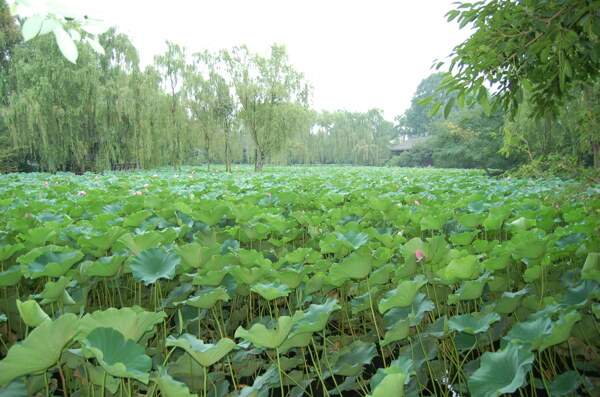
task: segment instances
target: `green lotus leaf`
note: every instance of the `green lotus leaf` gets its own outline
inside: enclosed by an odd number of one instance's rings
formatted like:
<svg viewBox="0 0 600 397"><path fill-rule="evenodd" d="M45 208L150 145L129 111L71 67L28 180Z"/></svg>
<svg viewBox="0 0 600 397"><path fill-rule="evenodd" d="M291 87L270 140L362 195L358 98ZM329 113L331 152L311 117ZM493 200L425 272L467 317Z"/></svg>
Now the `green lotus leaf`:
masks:
<svg viewBox="0 0 600 397"><path fill-rule="evenodd" d="M592 280L583 280L580 285L566 290L563 298L560 302L560 304L568 306L582 307L585 306L600 289L598 283Z"/></svg>
<svg viewBox="0 0 600 397"><path fill-rule="evenodd" d="M338 286L348 279L353 279L358 280L366 278L370 274L372 267L372 256L370 255L352 254L340 262L332 264L329 270L328 279L331 285Z"/></svg>
<svg viewBox="0 0 600 397"><path fill-rule="evenodd" d="M587 257L582 269L582 279L587 280L593 280L600 284L600 253L596 252L588 253Z"/></svg>
<svg viewBox="0 0 600 397"><path fill-rule="evenodd" d="M537 350L540 346L542 342L552 330L552 320L548 317L540 317L534 320L515 323L503 339L505 341L509 343L519 343L523 344L526 343L531 345L531 350Z"/></svg>
<svg viewBox="0 0 600 397"><path fill-rule="evenodd" d="M284 258L288 262L293 264L296 263L306 263L304 262L313 263L315 259L319 259L321 256L319 253L310 248L304 247L300 247L291 252L287 253Z"/></svg>
<svg viewBox="0 0 600 397"><path fill-rule="evenodd" d="M372 394L366 396L373 397L389 397L387 396L404 397L404 385L408 377L404 373L398 372L388 374L378 383L376 387L372 389Z"/></svg>
<svg viewBox="0 0 600 397"><path fill-rule="evenodd" d="M64 347L78 333L78 319L76 315L72 314L65 314L52 321L44 321L32 331L29 334L22 343L13 345L9 350L5 358L0 361L0 386L5 386L14 379L21 376L40 373L52 367L58 363Z"/></svg>
<svg viewBox="0 0 600 397"><path fill-rule="evenodd" d="M575 371L571 370L563 373L559 375L550 383L548 388L552 397L557 397L571 395L578 389L581 384L581 376Z"/></svg>
<svg viewBox="0 0 600 397"><path fill-rule="evenodd" d="M571 331L574 324L581 319L581 314L575 311L570 312L561 314L556 322L553 322L552 330L548 336L544 338L539 348L540 352L551 346L565 342L569 337L571 335Z"/></svg>
<svg viewBox="0 0 600 397"><path fill-rule="evenodd" d="M181 256L183 264L188 267L196 268L200 268L206 264L210 259L221 251L221 248L217 246L208 247L204 247L197 243L192 243L188 244L180 245L173 250Z"/></svg>
<svg viewBox="0 0 600 397"><path fill-rule="evenodd" d="M535 219L528 219L524 217L521 217L509 223L506 226L507 229L513 232L520 231L525 231L531 228L532 227L536 226L537 223Z"/></svg>
<svg viewBox="0 0 600 397"><path fill-rule="evenodd" d="M503 270L509 265L511 261L511 257L509 253L505 253L498 256L488 258L483 261L483 268L490 271Z"/></svg>
<svg viewBox="0 0 600 397"><path fill-rule="evenodd" d="M477 236L478 232L474 231L475 232L465 232L457 234L451 235L449 238L452 243L456 245L463 246L465 246L471 244L474 238Z"/></svg>
<svg viewBox="0 0 600 397"><path fill-rule="evenodd" d="M426 277L422 275L417 275L411 280L406 280L401 282L396 289L389 291L383 299L379 302L378 309L382 314L393 307L403 307L412 305L414 301L419 289L429 282Z"/></svg>
<svg viewBox="0 0 600 397"><path fill-rule="evenodd" d="M201 365L206 368L209 367L218 361L234 349L239 348L237 344L232 340L228 338L222 338L215 344L206 344L201 340L189 334L185 334L176 339L170 335L166 341L166 346L172 346L181 347Z"/></svg>
<svg viewBox="0 0 600 397"><path fill-rule="evenodd" d="M23 276L23 274L19 265L15 265L4 271L0 272L0 288L5 287L13 286L19 283L19 282Z"/></svg>
<svg viewBox="0 0 600 397"><path fill-rule="evenodd" d="M192 281L194 285L211 286L220 286L225 276L228 274L231 267L228 267L222 270L210 270L203 274L194 276Z"/></svg>
<svg viewBox="0 0 600 397"><path fill-rule="evenodd" d="M157 246L163 241L163 237L157 232L148 232L141 234L133 235L129 233L123 235L118 238L117 242L121 244L127 248L135 254L142 252L143 250L152 248Z"/></svg>
<svg viewBox="0 0 600 397"><path fill-rule="evenodd" d="M61 247L50 245L33 249L28 253L16 259L21 265L21 270L24 276L33 279L41 277L59 277L63 275L76 263L83 258L84 254L69 247Z"/></svg>
<svg viewBox="0 0 600 397"><path fill-rule="evenodd" d="M357 340L350 345L339 351L337 351L330 356L329 361L333 363L332 368L332 372L337 375L344 376L359 376L362 372L364 368L364 365L370 364L373 358L378 354L375 345L371 343L367 343Z"/></svg>
<svg viewBox="0 0 600 397"><path fill-rule="evenodd" d="M280 297L288 296L291 290L289 286L276 283L263 284L257 283L252 285L251 290L259 295L265 299L269 301L276 299Z"/></svg>
<svg viewBox="0 0 600 397"><path fill-rule="evenodd" d="M133 378L138 380L145 384L149 381L149 371L152 366L152 361L150 357L145 354L145 349L140 345L130 339L125 339L122 333L113 328L105 327L98 327L91 331L82 342L84 351L88 352L95 357L100 365L111 375L116 377Z"/></svg>
<svg viewBox="0 0 600 397"><path fill-rule="evenodd" d="M143 222L151 216L152 216L152 212L145 210L147 211L142 211L136 212L127 216L123 221L123 227L126 228L130 227L132 228L136 228L140 226Z"/></svg>
<svg viewBox="0 0 600 397"><path fill-rule="evenodd" d="M0 397L13 397L28 396L29 394L26 387L25 378L20 378L14 380L8 384L5 388L0 387Z"/></svg>
<svg viewBox="0 0 600 397"><path fill-rule="evenodd" d="M101 253L110 251L113 245L123 234L127 233L127 231L121 227L113 226L108 228L101 234L93 236L84 236L78 239L78 242L83 252Z"/></svg>
<svg viewBox="0 0 600 397"><path fill-rule="evenodd" d="M525 270L522 274L523 281L527 282L525 283L530 283L541 278L542 274L544 270L541 265L535 265Z"/></svg>
<svg viewBox="0 0 600 397"><path fill-rule="evenodd" d="M205 309L209 309L213 308L218 301L227 301L231 298L227 293L224 288L220 287L206 287L199 291L198 291L196 295L185 300L180 303L184 304L198 308Z"/></svg>
<svg viewBox="0 0 600 397"><path fill-rule="evenodd" d="M81 264L79 268L81 273L82 274L89 277L112 277L117 275L123 263L128 257L124 255L112 255L114 256L102 257L95 261L86 261Z"/></svg>
<svg viewBox="0 0 600 397"><path fill-rule="evenodd" d="M234 336L237 338L243 338L252 343L255 347L276 348L282 345L290 333L295 324L297 324L302 318L304 313L298 310L292 317L286 316L280 316L277 320L278 326L272 329L268 329L262 324L254 324L248 331L241 326L237 328Z"/></svg>
<svg viewBox="0 0 600 397"><path fill-rule="evenodd" d="M448 303L452 305L456 304L460 301L477 299L481 297L482 292L485 285L490 278L489 274L485 273L476 280L471 280L463 281L460 287L456 290L454 294L450 294L448 297Z"/></svg>
<svg viewBox="0 0 600 397"><path fill-rule="evenodd" d="M167 372L166 368L162 367L159 375L155 380L162 395L166 397L197 397L197 394L191 394L188 387L185 383L174 380Z"/></svg>
<svg viewBox="0 0 600 397"><path fill-rule="evenodd" d="M427 297L427 295L423 293L418 293L415 297L413 304L409 306L399 307L395 307L386 312L383 319L385 327L389 329L398 321L404 320L410 317L411 319L411 326L415 326L420 324L426 312L430 312L436 309L435 303Z"/></svg>
<svg viewBox="0 0 600 397"><path fill-rule="evenodd" d="M203 211L194 213L195 217L202 222L210 226L214 226L218 224L225 215L229 214L229 208L226 206L221 204L217 204L209 211Z"/></svg>
<svg viewBox="0 0 600 397"><path fill-rule="evenodd" d="M311 304L304 314L302 318L294 328L293 332L297 334L309 332L318 332L324 329L331 314L341 308L337 300L328 298L325 303L321 305L315 304Z"/></svg>
<svg viewBox="0 0 600 397"><path fill-rule="evenodd" d="M16 304L20 315L23 321L27 326L32 327L36 327L42 323L51 319L43 310L35 300L29 300L22 302L17 299Z"/></svg>
<svg viewBox="0 0 600 397"><path fill-rule="evenodd" d="M163 321L166 316L166 312L148 312L138 307L126 307L120 309L112 308L102 311L96 311L90 314L87 314L80 319L80 328L81 332L80 339L84 338L94 329L100 327L109 327L118 331L127 339L131 339L137 343L145 333L152 331L155 325Z"/></svg>
<svg viewBox="0 0 600 397"><path fill-rule="evenodd" d="M458 315L451 317L448 321L448 327L459 332L463 332L474 335L479 333L486 332L491 324L500 320L500 315L494 312L484 314L480 313L470 313L462 315Z"/></svg>
<svg viewBox="0 0 600 397"><path fill-rule="evenodd" d="M136 282L143 281L145 286L155 283L158 279L163 278L171 280L174 277L176 269L181 264L181 257L173 252L168 252L158 248L149 248L135 255L131 264L131 271Z"/></svg>
<svg viewBox="0 0 600 397"><path fill-rule="evenodd" d="M270 386L279 384L278 368L275 365L271 365L265 373L255 378L252 386L242 388L239 395L241 397L263 397L259 393L264 390L269 390Z"/></svg>
<svg viewBox="0 0 600 397"><path fill-rule="evenodd" d="M368 242L369 238L368 234L353 230L349 230L349 231L342 233L336 231L336 235L338 239L349 244L352 248L357 249L359 248Z"/></svg>
<svg viewBox="0 0 600 397"><path fill-rule="evenodd" d="M545 254L548 242L548 238L542 239L536 231L528 231L516 234L507 244L507 249L515 260L521 260L525 258L532 259L539 259Z"/></svg>
<svg viewBox="0 0 600 397"><path fill-rule="evenodd" d="M414 367L414 361L409 358L401 355L398 359L392 361L387 368L379 368L375 374L371 379L370 384L372 390L375 390L384 378L390 375L401 373L405 375L405 380L399 389L403 389L403 386L409 383L410 378L408 377L415 374ZM389 394L382 394L382 396L390 396L394 395L394 391Z"/></svg>
<svg viewBox="0 0 600 397"><path fill-rule="evenodd" d="M66 290L67 287L70 286L71 281L70 277L61 276L56 282L50 281L46 283L44 289L39 296L39 297L43 298L42 305L58 301L59 299L63 299L63 304L73 304L74 302L70 297ZM65 303L64 298L68 298Z"/></svg>
<svg viewBox="0 0 600 397"><path fill-rule="evenodd" d="M264 279L265 276L273 272L272 268L262 266L260 267L245 268L237 265L230 269L230 273L240 284L250 285L260 280Z"/></svg>
<svg viewBox="0 0 600 397"><path fill-rule="evenodd" d="M529 347L520 344L512 343L499 352L485 352L481 358L480 367L471 376L468 381L468 387L471 395L485 397L494 397L504 393L512 393L525 384L526 380L526 376L529 371L534 360L534 356Z"/></svg>
<svg viewBox="0 0 600 397"><path fill-rule="evenodd" d="M11 258L13 255L25 247L22 243L10 244L0 243L0 262L4 262Z"/></svg>
<svg viewBox="0 0 600 397"><path fill-rule="evenodd" d="M500 314L506 314L514 312L517 308L523 297L531 291L530 286L526 286L519 291L513 292L503 292L500 299L497 303L494 311Z"/></svg>
<svg viewBox="0 0 600 397"><path fill-rule="evenodd" d="M482 224L485 229L489 231L496 231L500 230L504 221L504 217L491 216L491 215L483 221Z"/></svg>
<svg viewBox="0 0 600 397"><path fill-rule="evenodd" d="M582 241L589 239L587 235L583 233L572 233L566 236L563 236L556 241L555 246L562 250L572 251L573 252L580 246Z"/></svg>
<svg viewBox="0 0 600 397"><path fill-rule="evenodd" d="M447 267L444 268L442 278L448 282L455 282L461 280L468 280L476 278L480 274L481 266L477 256L471 255L465 256L451 260Z"/></svg>
<svg viewBox="0 0 600 397"><path fill-rule="evenodd" d="M65 215L60 214L52 212L44 211L34 216L39 222L48 223L52 222L61 223L66 219Z"/></svg>
<svg viewBox="0 0 600 397"><path fill-rule="evenodd" d="M382 341L380 341L381 346L384 347L393 342L401 340L409 336L412 320L413 322L412 316L408 315L405 319L397 320L393 325L389 327L385 333Z"/></svg>

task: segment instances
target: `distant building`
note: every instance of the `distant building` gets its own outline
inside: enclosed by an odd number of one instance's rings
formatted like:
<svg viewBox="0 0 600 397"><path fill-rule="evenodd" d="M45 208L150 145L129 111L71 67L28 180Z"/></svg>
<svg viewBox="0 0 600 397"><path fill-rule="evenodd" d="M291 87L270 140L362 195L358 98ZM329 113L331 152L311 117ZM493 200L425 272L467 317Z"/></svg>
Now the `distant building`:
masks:
<svg viewBox="0 0 600 397"><path fill-rule="evenodd" d="M399 155L403 152L411 150L416 144L424 143L433 137L429 136L425 136L411 137L403 136L398 139L394 141L390 144L389 149L393 155Z"/></svg>

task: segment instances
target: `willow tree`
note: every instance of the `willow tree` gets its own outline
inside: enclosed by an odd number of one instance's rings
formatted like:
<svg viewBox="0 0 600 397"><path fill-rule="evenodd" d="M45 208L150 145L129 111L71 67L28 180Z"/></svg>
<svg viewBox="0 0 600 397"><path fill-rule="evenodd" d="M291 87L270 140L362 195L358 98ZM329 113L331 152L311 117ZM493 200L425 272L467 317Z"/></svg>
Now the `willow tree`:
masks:
<svg viewBox="0 0 600 397"><path fill-rule="evenodd" d="M289 64L287 53L284 46L273 45L270 52L270 56L266 58L256 54L251 54L246 47L237 47L230 53L225 53L225 58L228 62L231 74L234 80L235 89L241 105L239 116L245 132L251 137L255 147L255 172L261 172L265 159L282 149L286 143L303 131L307 131L310 127L310 113L308 109L309 88L302 74L297 71Z"/></svg>
<svg viewBox="0 0 600 397"><path fill-rule="evenodd" d="M39 165L40 170L45 171L70 170L81 171L92 168L89 143L95 134L94 106L96 102L99 74L96 65L96 55L86 46L81 47L79 56L81 61L78 65L67 62L49 36L43 36L15 49L10 65L10 71L13 81L12 90L9 94L8 106L4 111L13 145L23 147L28 160Z"/></svg>
<svg viewBox="0 0 600 397"><path fill-rule="evenodd" d="M97 126L97 135L92 137L91 148L98 169L107 169L117 163L141 163L141 134L146 131L137 124L137 104L139 100L135 85L140 83L136 77L139 72L139 56L137 51L126 35L118 33L112 28L100 37L100 43L104 47L106 55L99 58L99 76L98 99L95 110Z"/></svg>
<svg viewBox="0 0 600 397"><path fill-rule="evenodd" d="M187 124L187 119L184 110L182 89L184 85L184 75L186 64L185 48L171 42L167 41L167 49L165 53L154 58L155 67L161 74L164 87L171 99L169 108L170 114L170 125L168 130L172 138L168 142L168 147L173 156L173 165L182 166L186 153L186 149L190 149L188 146L186 130Z"/></svg>

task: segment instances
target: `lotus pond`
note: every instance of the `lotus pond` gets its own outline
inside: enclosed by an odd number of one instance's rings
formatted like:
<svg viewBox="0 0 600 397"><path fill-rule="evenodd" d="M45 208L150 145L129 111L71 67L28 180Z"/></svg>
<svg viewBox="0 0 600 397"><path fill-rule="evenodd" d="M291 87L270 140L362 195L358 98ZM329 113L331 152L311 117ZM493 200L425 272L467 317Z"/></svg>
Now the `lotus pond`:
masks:
<svg viewBox="0 0 600 397"><path fill-rule="evenodd" d="M0 396L54 395L69 396L382 396L545 396L597 395L599 384L600 189L559 180L490 179L475 171L322 167L274 169L258 175L244 169L230 174L189 169L92 174L15 174L0 176Z"/></svg>

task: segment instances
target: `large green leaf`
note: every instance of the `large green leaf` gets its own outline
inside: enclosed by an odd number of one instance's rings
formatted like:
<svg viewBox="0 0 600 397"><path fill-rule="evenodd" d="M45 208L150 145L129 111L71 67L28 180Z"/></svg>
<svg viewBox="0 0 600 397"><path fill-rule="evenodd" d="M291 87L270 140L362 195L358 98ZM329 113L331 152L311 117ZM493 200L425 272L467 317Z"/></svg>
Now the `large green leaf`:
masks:
<svg viewBox="0 0 600 397"><path fill-rule="evenodd" d="M127 339L131 339L137 343L145 333L152 331L155 325L163 321L166 316L166 312L148 312L139 307L126 307L121 309L111 308L104 311L96 311L91 314L86 314L80 321L81 339L85 337L94 329L100 327L109 327L118 331Z"/></svg>
<svg viewBox="0 0 600 397"><path fill-rule="evenodd" d="M187 385L186 384L175 380L167 373L166 368L162 368L159 375L156 379L156 382L160 391L163 396L168 397L197 397L197 394L191 394Z"/></svg>
<svg viewBox="0 0 600 397"><path fill-rule="evenodd" d="M471 376L468 381L468 386L469 390L473 396L490 397L497 396L504 393L510 393L514 392L525 384L526 380L526 376L529 371L534 360L534 356L529 347L515 343L511 343L501 351L493 353L488 351L481 356L480 367Z"/></svg>
<svg viewBox="0 0 600 397"><path fill-rule="evenodd" d="M203 341L189 334L185 334L176 339L176 338L169 336L166 341L166 346L173 346L180 347L186 351L190 355L201 365L206 368L209 367L218 361L234 349L238 349L238 345L232 340L228 338L222 338L215 344L207 344Z"/></svg>
<svg viewBox="0 0 600 397"><path fill-rule="evenodd" d="M152 366L152 361L150 357L145 354L145 349L140 345L130 339L125 339L122 333L113 328L105 327L100 327L92 330L82 342L84 351L88 352L95 357L100 365L111 375L117 377L133 378L147 384L149 380L149 371Z"/></svg>
<svg viewBox="0 0 600 397"><path fill-rule="evenodd" d="M297 311L292 317L286 316L280 316L277 320L278 326L272 329L267 328L262 324L254 324L248 331L241 326L237 328L234 336L237 338L243 338L247 340L257 347L277 348L283 344L295 324L299 322L303 316L303 312Z"/></svg>
<svg viewBox="0 0 600 397"><path fill-rule="evenodd" d="M50 317L43 310L35 300L29 300L22 302L17 299L16 304L20 315L23 321L27 326L32 327L36 327L42 323L46 321L50 321Z"/></svg>
<svg viewBox="0 0 600 397"><path fill-rule="evenodd" d="M414 301L419 289L429 282L426 277L422 275L418 275L413 278L413 280L406 280L401 282L396 289L390 291L386 294L385 298L380 301L378 308L382 314L393 307L403 307L412 305Z"/></svg>
<svg viewBox="0 0 600 397"><path fill-rule="evenodd" d="M62 276L76 263L84 257L84 254L69 247L46 246L33 249L28 253L18 258L18 261L21 265L21 270L24 276L34 279L42 277L58 277Z"/></svg>
<svg viewBox="0 0 600 397"><path fill-rule="evenodd" d="M202 290L198 291L196 295L185 300L180 303L198 308L207 309L213 308L218 301L227 301L231 298L227 293L223 287L204 287Z"/></svg>
<svg viewBox="0 0 600 397"><path fill-rule="evenodd" d="M181 264L181 257L174 253L165 251L159 248L149 248L136 255L132 261L131 266L131 271L135 280L138 282L143 281L146 286L155 283L159 278L171 279L174 277L176 269Z"/></svg>
<svg viewBox="0 0 600 397"><path fill-rule="evenodd" d="M448 327L457 331L472 334L476 334L486 332L491 324L500 320L500 315L494 312L488 313L470 313L462 315L458 315L451 317L448 321Z"/></svg>
<svg viewBox="0 0 600 397"><path fill-rule="evenodd" d="M5 386L12 380L21 376L40 373L57 364L64 348L66 344L74 338L78 331L78 318L73 314L65 314L52 321L44 321L28 335L26 339L20 344L13 345L9 350L6 357L0 363L0 385Z"/></svg>

